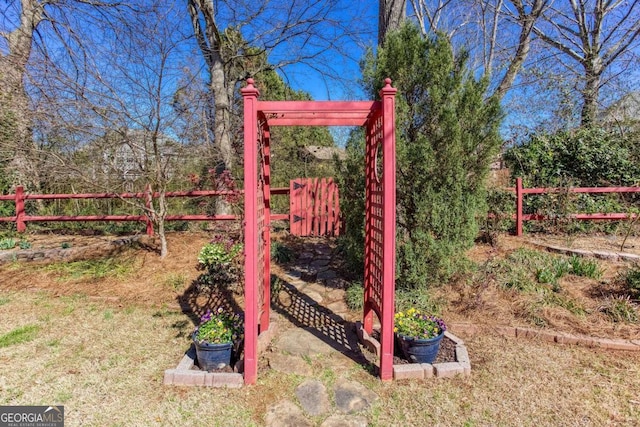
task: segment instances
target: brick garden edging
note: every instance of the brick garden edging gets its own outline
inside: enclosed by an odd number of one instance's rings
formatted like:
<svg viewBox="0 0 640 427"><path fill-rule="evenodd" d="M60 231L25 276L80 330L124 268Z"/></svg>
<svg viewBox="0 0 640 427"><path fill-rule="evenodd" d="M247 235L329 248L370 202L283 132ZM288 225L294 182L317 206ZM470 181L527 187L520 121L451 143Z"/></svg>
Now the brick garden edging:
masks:
<svg viewBox="0 0 640 427"><path fill-rule="evenodd" d="M549 245L536 242L529 242L533 245L546 250L549 252L567 255L573 255L583 257L591 257L604 260L613 261L623 261L640 262L640 255L622 252L614 252L595 250L591 250L575 249Z"/></svg>
<svg viewBox="0 0 640 427"><path fill-rule="evenodd" d="M196 356L195 349L192 344L175 369L165 369L163 383L165 385L189 386L241 388L244 384L244 375L240 372L229 373L217 372L211 373L199 370L195 364ZM258 337L258 354L262 353L269 345L277 329L276 323L272 322L269 329L261 333ZM236 371L241 371L245 361L241 360L236 363Z"/></svg>
<svg viewBox="0 0 640 427"><path fill-rule="evenodd" d="M535 339L562 344L578 345L587 347L608 349L613 350L640 351L640 340L613 339L594 337L586 335L576 335L560 332L530 328L505 326L486 327L463 323L451 323L448 327L458 333L470 335L474 335L487 330L492 330L502 336L513 338L518 338Z"/></svg>
<svg viewBox="0 0 640 427"><path fill-rule="evenodd" d="M397 380L406 379L425 379L434 377L439 378L446 378L453 377L458 375L467 376L471 374L471 368L470 359L464 341L448 331L446 331L445 336L456 344L455 351L456 362L450 362L429 364L425 363L420 364L416 363L393 365L393 378ZM377 356L380 357L380 343L365 331L361 322L356 322L356 329L358 337L361 343Z"/></svg>

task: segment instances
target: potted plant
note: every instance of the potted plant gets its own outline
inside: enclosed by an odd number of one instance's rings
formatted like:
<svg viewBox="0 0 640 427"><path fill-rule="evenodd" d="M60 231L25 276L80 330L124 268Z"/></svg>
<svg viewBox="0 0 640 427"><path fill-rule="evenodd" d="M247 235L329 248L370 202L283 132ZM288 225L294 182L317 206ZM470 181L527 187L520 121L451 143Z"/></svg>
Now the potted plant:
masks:
<svg viewBox="0 0 640 427"><path fill-rule="evenodd" d="M401 349L406 359L414 363L433 363L437 355L441 341L446 330L446 326L443 320L432 315L422 313L413 307L407 310L399 312L395 314L395 325L394 330Z"/></svg>
<svg viewBox="0 0 640 427"><path fill-rule="evenodd" d="M241 340L243 335L243 323L242 318L238 315L232 315L226 312L222 308L218 308L214 313L209 310L201 317L201 323L194 331L192 338L195 347L198 364L202 370L210 370L221 369L230 364L233 345Z"/></svg>

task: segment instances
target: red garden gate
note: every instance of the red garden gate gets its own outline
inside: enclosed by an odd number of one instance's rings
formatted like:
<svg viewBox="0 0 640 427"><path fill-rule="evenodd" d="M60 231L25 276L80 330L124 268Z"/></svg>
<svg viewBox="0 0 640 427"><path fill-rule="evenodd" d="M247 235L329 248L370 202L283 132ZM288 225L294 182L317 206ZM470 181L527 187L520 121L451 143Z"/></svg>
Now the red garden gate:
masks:
<svg viewBox="0 0 640 427"><path fill-rule="evenodd" d="M391 88L391 79L385 79L385 87L380 91L381 101L316 102L312 101L258 101L259 92L252 79L248 79L246 87L241 90L244 100L244 157L245 271L245 346L244 379L246 384L254 384L257 379L258 355L258 335L269 328L270 267L268 254L270 241L269 126L364 126L366 130L366 149L365 182L366 189L364 306L363 325L368 334L372 332L374 312L378 317L381 327L380 378L389 381L393 374L393 338L395 274L395 89ZM313 204L315 210L319 212L309 227L321 230L330 224L323 216L329 216L322 203ZM310 219L305 209L304 220L290 222L293 229L294 222L304 224L305 230ZM298 190L303 198L309 196L309 191L304 189L306 184L300 183Z"/></svg>
<svg viewBox="0 0 640 427"><path fill-rule="evenodd" d="M301 236L336 236L340 235L341 220L339 202L338 188L332 178L298 178L290 182L290 231L292 235Z"/></svg>

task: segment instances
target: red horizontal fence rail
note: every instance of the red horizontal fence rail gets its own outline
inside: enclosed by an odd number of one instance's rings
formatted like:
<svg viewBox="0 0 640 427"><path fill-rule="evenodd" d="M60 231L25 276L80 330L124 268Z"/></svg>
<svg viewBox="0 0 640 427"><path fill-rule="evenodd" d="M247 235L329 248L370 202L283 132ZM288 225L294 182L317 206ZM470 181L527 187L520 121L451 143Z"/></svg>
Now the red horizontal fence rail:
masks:
<svg viewBox="0 0 640 427"><path fill-rule="evenodd" d="M528 220L544 220L549 218L545 215L533 214L523 214L523 195L530 194L571 193L597 193L601 194L606 193L640 193L640 187L587 187L563 188L524 188L522 184L522 178L516 178L516 186L514 190L516 195L516 212L515 216L516 226L516 235L520 237L523 233L523 221ZM626 220L638 218L638 214L618 213L603 213L581 214L568 214L568 218L579 220Z"/></svg>
<svg viewBox="0 0 640 427"><path fill-rule="evenodd" d="M59 221L68 222L79 222L112 221L116 222L137 221L146 223L147 234L153 235L153 226L147 215L46 215L26 215L25 208L25 200L61 200L84 199L146 199L145 204L149 207L153 198L159 197L159 192L120 193L122 194L109 193L59 194L25 194L23 186L17 186L14 194L0 195L0 201L15 201L15 215L8 217L0 217L0 222L15 222L18 233L26 231L26 222L33 222ZM181 214L183 215L167 215L165 221L171 221L180 220L191 221L238 220L239 216L231 215ZM193 191L184 191L166 192L164 196L169 198L178 197L200 197L221 196L233 194L243 194L241 190L236 192L230 191L195 190ZM289 188L273 188L270 193L276 195L289 195ZM289 214L274 214L271 219L289 220Z"/></svg>

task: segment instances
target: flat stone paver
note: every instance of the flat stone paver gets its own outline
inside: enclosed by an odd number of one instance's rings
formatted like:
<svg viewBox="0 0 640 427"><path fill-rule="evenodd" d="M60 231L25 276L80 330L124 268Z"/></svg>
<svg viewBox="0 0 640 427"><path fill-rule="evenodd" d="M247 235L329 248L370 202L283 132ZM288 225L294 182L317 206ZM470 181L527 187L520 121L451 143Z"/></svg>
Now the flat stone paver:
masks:
<svg viewBox="0 0 640 427"><path fill-rule="evenodd" d="M337 352L335 348L319 338L309 330L316 330L312 328L292 328L282 333L274 345L279 351L295 355L305 355L309 356L316 355L325 355Z"/></svg>
<svg viewBox="0 0 640 427"><path fill-rule="evenodd" d="M291 270L286 273L286 278L294 280L299 279L301 278L302 274L303 273L297 270Z"/></svg>
<svg viewBox="0 0 640 427"><path fill-rule="evenodd" d="M329 412L330 408L330 404L326 388L319 380L307 380L297 387L295 393L302 407L306 413L312 416L317 416Z"/></svg>
<svg viewBox="0 0 640 427"><path fill-rule="evenodd" d="M341 301L336 301L331 303L327 305L327 308L334 313L338 315L343 316L349 314L350 310L349 311L348 307L344 301L340 300Z"/></svg>
<svg viewBox="0 0 640 427"><path fill-rule="evenodd" d="M310 298L318 304L322 303L324 300L321 294L320 293L313 290L307 288L307 289L304 290L304 294L308 297Z"/></svg>
<svg viewBox="0 0 640 427"><path fill-rule="evenodd" d="M329 280L334 279L337 277L337 273L334 271L329 269L319 272L318 271L317 277L316 275L317 280Z"/></svg>
<svg viewBox="0 0 640 427"><path fill-rule="evenodd" d="M327 266L330 262L330 258L326 258L324 259L317 259L313 260L310 264L311 267L323 267Z"/></svg>
<svg viewBox="0 0 640 427"><path fill-rule="evenodd" d="M277 352L272 354L268 358L270 368L282 373L298 375L308 377L313 374L313 370L309 363L300 356L289 355Z"/></svg>
<svg viewBox="0 0 640 427"><path fill-rule="evenodd" d="M340 412L349 413L359 412L364 410L368 410L378 397L376 394L361 384L353 381L339 380L334 387L335 404Z"/></svg>
<svg viewBox="0 0 640 427"><path fill-rule="evenodd" d="M285 400L269 407L265 415L265 425L268 427L312 427L313 425L304 415L301 409L294 403L288 400Z"/></svg>

